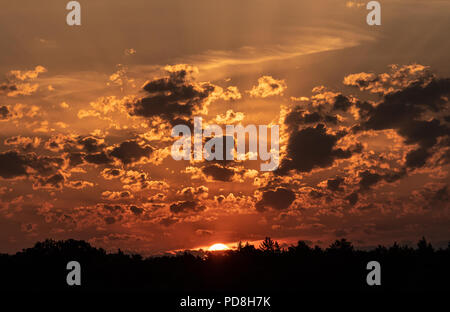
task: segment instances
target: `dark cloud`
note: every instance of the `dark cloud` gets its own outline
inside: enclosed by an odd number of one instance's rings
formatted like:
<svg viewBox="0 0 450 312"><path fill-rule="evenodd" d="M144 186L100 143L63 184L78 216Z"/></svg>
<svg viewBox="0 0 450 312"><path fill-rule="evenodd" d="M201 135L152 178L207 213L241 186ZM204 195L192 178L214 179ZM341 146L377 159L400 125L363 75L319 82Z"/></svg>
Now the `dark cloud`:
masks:
<svg viewBox="0 0 450 312"><path fill-rule="evenodd" d="M224 195L220 195L216 197L216 199L219 204L223 202L225 200L225 196Z"/></svg>
<svg viewBox="0 0 450 312"><path fill-rule="evenodd" d="M359 188L345 198L350 202L351 206L352 205L356 204L359 198L359 194L363 192L367 191L373 186L374 186L380 182L383 181L390 183L394 182L400 179L406 175L406 169L402 169L398 171L389 171L384 173L380 173L369 171L371 170L366 170L359 172Z"/></svg>
<svg viewBox="0 0 450 312"><path fill-rule="evenodd" d="M300 125L317 123L318 122L323 122L333 124L337 124L338 120L336 116L335 116L320 112L305 112L299 105L291 110L287 115L285 119L285 124L292 130L296 130Z"/></svg>
<svg viewBox="0 0 450 312"><path fill-rule="evenodd" d="M25 154L21 154L16 151L9 151L7 152L0 153L0 176L6 179L16 178L15 177L32 175L38 178L41 176L43 177L47 177L56 173L63 163L63 159L58 157L40 156L40 157L33 153Z"/></svg>
<svg viewBox="0 0 450 312"><path fill-rule="evenodd" d="M143 208L139 208L136 206L132 205L131 207L130 205L130 209L133 214L137 215L141 215L144 211L144 209Z"/></svg>
<svg viewBox="0 0 450 312"><path fill-rule="evenodd" d="M433 153L429 149L436 145L439 137L448 136L450 133L450 128L439 120L435 118L430 120L421 120L425 114L437 114L445 110L450 92L450 79L446 78L444 79L432 78L428 84L416 83L396 92L389 93L385 95L382 102L375 106L366 109L362 114L365 119L357 129L368 130L378 130L393 129L397 130L398 134L405 138L405 144L418 144L419 148L410 152L407 156L406 166L411 168L422 167Z"/></svg>
<svg viewBox="0 0 450 312"><path fill-rule="evenodd" d="M380 174L376 173L372 173L368 170L359 173L360 179L359 183L360 187L362 190L366 190L370 188L372 186L383 180L383 178Z"/></svg>
<svg viewBox="0 0 450 312"><path fill-rule="evenodd" d="M399 128L398 133L406 138L405 144L418 144L422 147L427 148L434 146L437 142L437 138L443 136L450 134L450 128L444 125L442 125L440 121L436 119L432 119L431 121L413 120Z"/></svg>
<svg viewBox="0 0 450 312"><path fill-rule="evenodd" d="M322 124L320 124L315 127L310 127L297 131L291 133L288 141L287 150L287 157L282 159L280 168L276 172L283 175L288 173L288 171L294 169L300 172L308 172L315 168L323 168L331 166L336 159L350 158L354 151L336 148L337 141L346 134L342 132L338 132L337 134L328 134L326 127Z"/></svg>
<svg viewBox="0 0 450 312"><path fill-rule="evenodd" d="M130 164L138 161L144 157L149 157L153 150L150 146L143 146L139 145L136 141L126 141L121 143L118 147L116 147L110 152L110 156L114 157L120 160L124 164Z"/></svg>
<svg viewBox="0 0 450 312"><path fill-rule="evenodd" d="M179 213L192 211L190 212L197 212L205 210L205 206L199 206L199 205L198 201L179 201L170 205L170 211L174 213Z"/></svg>
<svg viewBox="0 0 450 312"><path fill-rule="evenodd" d="M213 164L205 166L202 168L202 172L209 177L213 178L214 180L227 182L231 181L235 173L236 172L232 169L227 168L218 164Z"/></svg>
<svg viewBox="0 0 450 312"><path fill-rule="evenodd" d="M192 200L194 199L208 194L208 188L204 186L200 186L196 188L192 187L187 187L178 192L177 191L177 195L180 195L183 199L187 199Z"/></svg>
<svg viewBox="0 0 450 312"><path fill-rule="evenodd" d="M344 181L344 179L340 177L336 177L335 179L329 179L327 182L327 188L332 191L341 191L343 190L341 186L341 185Z"/></svg>
<svg viewBox="0 0 450 312"><path fill-rule="evenodd" d="M86 137L78 139L77 143L81 145L84 152L70 152L68 156L71 166L76 166L83 163L83 160L89 163L100 165L109 164L113 162L113 157L119 160L126 165L139 161L144 157L149 157L153 150L149 145L141 145L137 142L133 140L125 141L116 146L111 149L106 147L102 142L103 141L92 137Z"/></svg>
<svg viewBox="0 0 450 312"><path fill-rule="evenodd" d="M119 211L119 212L123 211L123 208L119 205L111 205L105 204L103 205L104 209L105 209L111 212L114 212Z"/></svg>
<svg viewBox="0 0 450 312"><path fill-rule="evenodd" d="M0 94L4 93L8 93L12 91L17 91L18 89L16 85L11 83L4 83L0 84Z"/></svg>
<svg viewBox="0 0 450 312"><path fill-rule="evenodd" d="M431 153L425 148L419 148L408 153L406 157L406 166L410 168L418 168L424 166L427 160L431 155Z"/></svg>
<svg viewBox="0 0 450 312"><path fill-rule="evenodd" d="M64 183L65 179L63 175L59 173L56 174L51 176L47 178L39 178L35 183L33 187L38 188L61 189Z"/></svg>
<svg viewBox="0 0 450 312"><path fill-rule="evenodd" d="M78 145L79 143L82 147L83 151L85 151L87 153L93 153L101 151L104 147L104 144L98 139L94 137L85 137L83 138L79 138L78 141Z"/></svg>
<svg viewBox="0 0 450 312"><path fill-rule="evenodd" d="M168 227L178 222L178 220L174 218L168 217L166 218L161 219L159 223L164 226L167 227Z"/></svg>
<svg viewBox="0 0 450 312"><path fill-rule="evenodd" d="M69 161L69 165L72 167L75 167L81 164L83 164L85 154L83 153L77 152L74 152L67 154L66 157Z"/></svg>
<svg viewBox="0 0 450 312"><path fill-rule="evenodd" d="M3 119L7 119L10 113L8 107L6 106L0 106L0 120Z"/></svg>
<svg viewBox="0 0 450 312"><path fill-rule="evenodd" d="M345 112L350 108L352 104L348 97L344 96L346 95L339 94L334 98L333 109L336 110L341 110Z"/></svg>
<svg viewBox="0 0 450 312"><path fill-rule="evenodd" d="M132 197L130 192L128 191L123 191L119 193L120 198L130 198Z"/></svg>
<svg viewBox="0 0 450 312"><path fill-rule="evenodd" d="M164 78L156 79L147 83L142 89L148 94L132 103L128 103L128 107L130 115L149 117L160 117L168 121L173 125L178 124L180 119L185 120L190 118L194 111L203 109L205 102L209 96L215 89L213 85L206 83L201 84L193 82L187 69L180 69L176 71L169 72L169 76Z"/></svg>
<svg viewBox="0 0 450 312"><path fill-rule="evenodd" d="M317 199L322 198L325 194L316 190L312 190L309 192L309 196L312 198Z"/></svg>
<svg viewBox="0 0 450 312"><path fill-rule="evenodd" d="M354 192L344 198L347 200L348 200L348 201L352 206L356 204L359 198L359 196L357 192Z"/></svg>
<svg viewBox="0 0 450 312"><path fill-rule="evenodd" d="M437 190L432 199L434 201L446 202L447 203L449 202L450 196L448 189L448 185L446 185L441 188Z"/></svg>
<svg viewBox="0 0 450 312"><path fill-rule="evenodd" d="M381 174L372 172L368 170L363 171L359 173L359 177L361 178L359 183L361 190L365 190L370 188L372 186L383 180L390 183L394 182L400 179L406 175L406 170L403 168L397 171L389 171L382 173Z"/></svg>
<svg viewBox="0 0 450 312"><path fill-rule="evenodd" d="M112 162L112 159L108 157L108 155L103 151L101 152L92 154L84 155L84 160L89 163L98 164L96 165L108 164Z"/></svg>
<svg viewBox="0 0 450 312"><path fill-rule="evenodd" d="M265 208L269 207L278 210L284 210L288 208L292 203L296 197L294 192L286 188L278 187L277 189L264 191L262 198L256 205L256 209L261 212L265 210Z"/></svg>
<svg viewBox="0 0 450 312"><path fill-rule="evenodd" d="M38 156L33 153L25 155L28 159L29 163L29 167L38 174L42 176L46 176L47 177L56 173L60 169L64 162L64 159L59 157L43 156Z"/></svg>
<svg viewBox="0 0 450 312"><path fill-rule="evenodd" d="M106 168L102 173L103 177L107 179L114 178L121 176L123 172L122 170L115 168Z"/></svg>
<svg viewBox="0 0 450 312"><path fill-rule="evenodd" d="M450 205L450 200L449 202L450 197L448 185L438 186L440 185L432 186L427 185L419 193L427 203L424 206L425 208L435 210L445 208Z"/></svg>
<svg viewBox="0 0 450 312"><path fill-rule="evenodd" d="M14 151L10 151L8 152L0 153L0 175L2 178L9 179L21 176L27 176L27 166L30 164L27 158Z"/></svg>

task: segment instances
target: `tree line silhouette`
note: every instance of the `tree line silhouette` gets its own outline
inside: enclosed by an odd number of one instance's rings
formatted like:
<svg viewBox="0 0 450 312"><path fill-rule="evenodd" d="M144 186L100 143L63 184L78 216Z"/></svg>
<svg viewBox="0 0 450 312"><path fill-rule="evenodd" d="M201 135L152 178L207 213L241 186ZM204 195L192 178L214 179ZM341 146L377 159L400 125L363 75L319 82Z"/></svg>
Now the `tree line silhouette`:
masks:
<svg viewBox="0 0 450 312"><path fill-rule="evenodd" d="M205 252L199 255L186 252L173 256L150 257L145 258L138 254L125 254L120 249L114 253L107 253L103 248L96 248L84 241L70 239L63 241L47 240L36 243L34 247L25 249L13 255L0 254L0 274L3 288L10 290L68 290L72 291L95 290L146 290L159 292L230 291L292 292L321 290L340 291L448 291L450 248L450 242L446 249L436 249L422 237L416 248L401 246L396 243L389 247L379 246L371 250L358 250L346 239L337 240L324 250L318 246L312 247L303 241L284 249L275 241L268 237L257 247L250 244L239 243L236 249L219 252ZM68 286L66 282L67 263L74 260L81 264L81 286ZM378 261L381 265L381 286L367 286L366 277L369 272L365 267L369 261Z"/></svg>

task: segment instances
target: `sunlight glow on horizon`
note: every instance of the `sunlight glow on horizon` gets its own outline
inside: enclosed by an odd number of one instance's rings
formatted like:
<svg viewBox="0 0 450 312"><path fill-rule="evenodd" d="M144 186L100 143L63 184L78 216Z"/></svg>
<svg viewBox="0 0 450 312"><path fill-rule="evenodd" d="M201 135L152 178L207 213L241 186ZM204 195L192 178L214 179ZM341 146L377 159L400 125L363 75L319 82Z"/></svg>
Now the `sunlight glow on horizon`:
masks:
<svg viewBox="0 0 450 312"><path fill-rule="evenodd" d="M216 243L218 244L215 244L211 246L210 246L208 250L211 251L217 251L228 250L231 248L226 245L221 243Z"/></svg>

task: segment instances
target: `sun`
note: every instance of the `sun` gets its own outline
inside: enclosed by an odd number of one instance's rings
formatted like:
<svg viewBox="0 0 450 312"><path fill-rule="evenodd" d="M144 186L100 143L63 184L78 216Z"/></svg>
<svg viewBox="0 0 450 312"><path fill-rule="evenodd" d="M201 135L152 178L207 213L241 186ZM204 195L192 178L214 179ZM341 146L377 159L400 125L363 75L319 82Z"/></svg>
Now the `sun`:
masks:
<svg viewBox="0 0 450 312"><path fill-rule="evenodd" d="M218 251L229 250L230 248L224 244L220 243L216 243L218 244L215 244L211 246L210 246L208 250L211 251Z"/></svg>

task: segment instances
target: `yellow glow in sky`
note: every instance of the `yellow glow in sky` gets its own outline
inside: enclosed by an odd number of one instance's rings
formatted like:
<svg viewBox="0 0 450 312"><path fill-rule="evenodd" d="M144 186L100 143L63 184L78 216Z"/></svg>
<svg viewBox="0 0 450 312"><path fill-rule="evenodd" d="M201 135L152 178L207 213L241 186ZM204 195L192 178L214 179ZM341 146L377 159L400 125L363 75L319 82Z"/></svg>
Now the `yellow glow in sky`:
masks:
<svg viewBox="0 0 450 312"><path fill-rule="evenodd" d="M215 244L211 246L210 246L208 250L211 251L218 251L231 249L229 247L221 243L216 243L218 244Z"/></svg>

